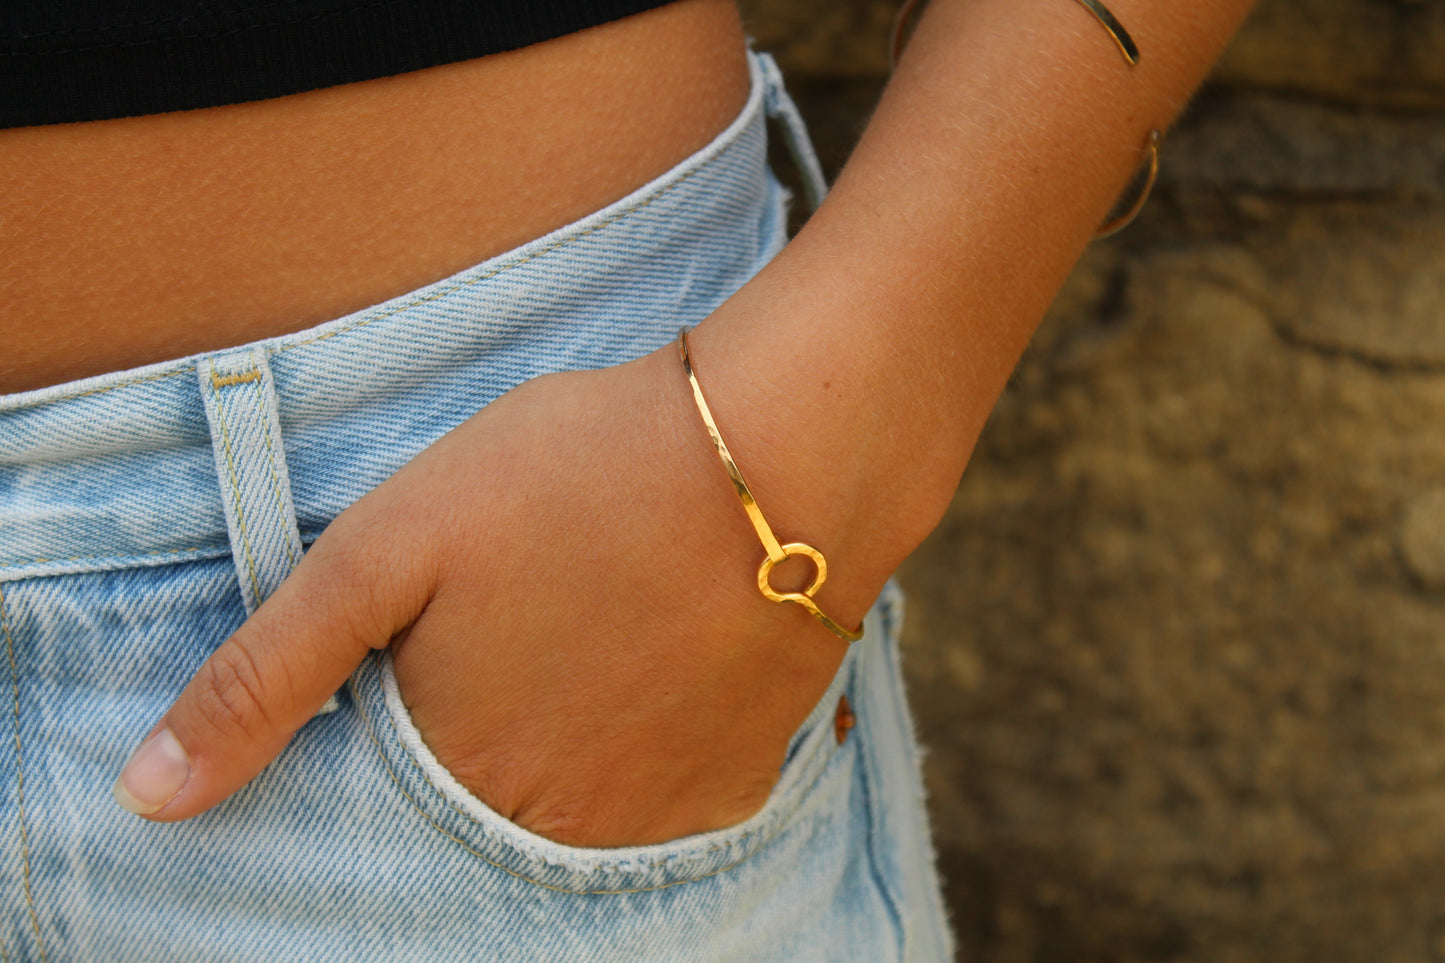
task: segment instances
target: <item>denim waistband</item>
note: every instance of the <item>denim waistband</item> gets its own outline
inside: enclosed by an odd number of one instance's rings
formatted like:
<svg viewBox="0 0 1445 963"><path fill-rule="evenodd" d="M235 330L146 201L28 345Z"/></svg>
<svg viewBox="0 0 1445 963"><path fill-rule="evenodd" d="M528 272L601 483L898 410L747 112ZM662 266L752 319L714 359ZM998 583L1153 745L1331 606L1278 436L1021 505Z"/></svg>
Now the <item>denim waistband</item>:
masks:
<svg viewBox="0 0 1445 963"><path fill-rule="evenodd" d="M777 117L814 198L822 193L821 175L775 65L765 54L751 54L752 90L742 113L712 142L646 186L583 219L437 283L314 328L248 345L0 398L0 581L232 554L236 515L246 507L290 513L300 540L311 540L338 512L383 480L414 453L514 385L548 371L606 366L639 356L671 340L680 324L699 321L772 257L785 241L786 195L766 167L766 117ZM223 442L269 449L271 478L255 492L226 493ZM241 386L252 392L234 417L221 410L221 389ZM286 543L271 554L284 558L300 548ZM271 496L287 488L287 505Z"/></svg>

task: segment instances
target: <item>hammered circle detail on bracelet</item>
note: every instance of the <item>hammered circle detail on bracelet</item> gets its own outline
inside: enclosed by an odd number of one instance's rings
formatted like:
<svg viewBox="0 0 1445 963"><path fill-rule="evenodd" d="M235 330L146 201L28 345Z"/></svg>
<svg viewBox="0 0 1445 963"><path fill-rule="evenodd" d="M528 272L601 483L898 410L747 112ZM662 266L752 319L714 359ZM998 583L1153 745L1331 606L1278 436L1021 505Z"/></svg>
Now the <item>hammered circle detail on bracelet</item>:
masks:
<svg viewBox="0 0 1445 963"><path fill-rule="evenodd" d="M694 400L712 441L765 551L765 556L758 570L757 583L761 594L770 601L781 603L790 602L800 605L833 634L850 643L863 637L863 629L849 630L822 612L813 598L827 578L827 564L822 552L803 542L780 543L770 527L723 439L704 397L690 359L687 341L688 327L682 327L677 340L680 358L691 387ZM816 572L810 584L801 592L778 592L770 583L772 568L796 554L806 556L815 564Z"/></svg>

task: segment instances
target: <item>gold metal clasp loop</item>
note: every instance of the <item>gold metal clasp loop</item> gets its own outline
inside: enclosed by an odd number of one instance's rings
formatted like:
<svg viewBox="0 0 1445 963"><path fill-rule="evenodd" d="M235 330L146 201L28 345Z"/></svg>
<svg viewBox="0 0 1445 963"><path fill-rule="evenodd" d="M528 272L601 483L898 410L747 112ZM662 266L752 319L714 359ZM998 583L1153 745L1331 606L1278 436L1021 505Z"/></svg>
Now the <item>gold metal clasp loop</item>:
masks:
<svg viewBox="0 0 1445 963"><path fill-rule="evenodd" d="M834 634L848 641L855 641L862 636L862 631L853 632L840 625L823 613L813 598L827 579L827 562L820 551L806 543L794 542L780 546L785 559L800 554L814 561L815 573L809 585L800 592L779 592L770 584L770 576L776 563L772 557L765 557L759 567L758 576L758 585L763 597L775 602L791 602L802 606Z"/></svg>
<svg viewBox="0 0 1445 963"><path fill-rule="evenodd" d="M814 561L815 573L809 585L801 592L778 593L771 585L770 580L771 573L776 564L772 557L765 557L758 570L758 586L764 597L775 602L793 602L801 604L811 603L813 597L826 580L827 572L826 560L820 551L805 543L795 542L781 546L784 558L802 554Z"/></svg>

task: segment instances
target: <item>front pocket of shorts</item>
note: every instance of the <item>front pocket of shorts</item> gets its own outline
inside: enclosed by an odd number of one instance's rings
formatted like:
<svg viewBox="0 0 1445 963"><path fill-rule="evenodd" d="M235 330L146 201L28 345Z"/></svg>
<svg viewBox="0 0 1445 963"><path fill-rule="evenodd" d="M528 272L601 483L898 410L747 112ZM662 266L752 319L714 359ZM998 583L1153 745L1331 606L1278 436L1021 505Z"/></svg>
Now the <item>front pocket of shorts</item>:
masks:
<svg viewBox="0 0 1445 963"><path fill-rule="evenodd" d="M605 849L580 848L559 844L515 825L475 797L437 761L418 733L402 700L387 654L372 656L351 680L351 695L359 721L401 804L411 809L434 832L477 859L505 873L549 889L590 894L645 892L726 873L761 852L775 837L820 811L848 805L856 759L852 740L837 742L831 708L849 687L856 659L851 652L825 695L794 738L793 748L767 803L757 814L737 826L654 845Z"/></svg>

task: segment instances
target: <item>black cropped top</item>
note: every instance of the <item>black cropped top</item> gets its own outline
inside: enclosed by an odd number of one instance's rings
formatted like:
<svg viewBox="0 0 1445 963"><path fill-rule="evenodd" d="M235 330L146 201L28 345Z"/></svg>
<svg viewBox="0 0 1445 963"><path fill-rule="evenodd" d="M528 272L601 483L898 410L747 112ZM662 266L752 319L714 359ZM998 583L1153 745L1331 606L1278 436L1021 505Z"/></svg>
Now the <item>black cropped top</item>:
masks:
<svg viewBox="0 0 1445 963"><path fill-rule="evenodd" d="M250 101L395 74L511 50L663 5L667 0L213 0L133 0L99 3L94 0L0 0L0 128L103 119Z"/></svg>

